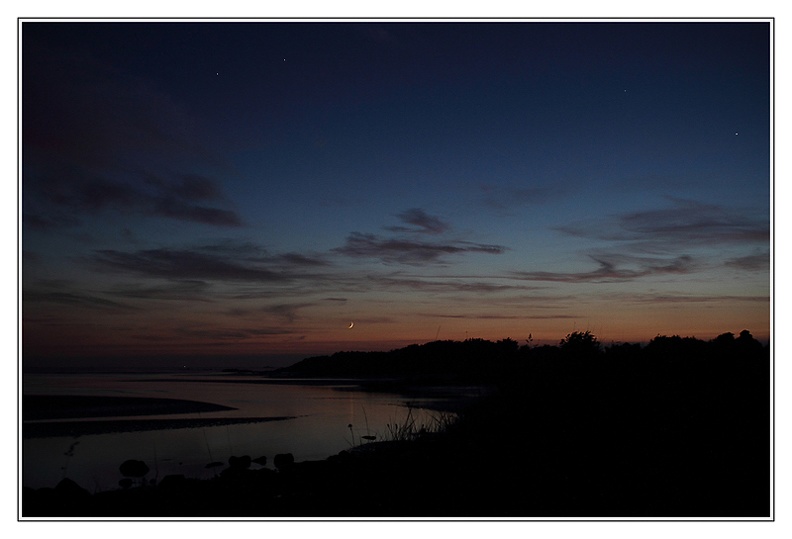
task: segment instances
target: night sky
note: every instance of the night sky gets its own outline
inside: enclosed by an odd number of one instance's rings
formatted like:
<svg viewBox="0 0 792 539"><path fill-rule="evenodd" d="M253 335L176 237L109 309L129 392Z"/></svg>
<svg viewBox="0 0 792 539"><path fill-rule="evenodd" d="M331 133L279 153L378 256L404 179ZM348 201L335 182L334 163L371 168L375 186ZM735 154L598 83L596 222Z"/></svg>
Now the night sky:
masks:
<svg viewBox="0 0 792 539"><path fill-rule="evenodd" d="M302 356L346 350L384 350L437 339L502 338L555 344L572 330L590 330L603 342L645 342L659 334L709 338L746 329L766 341L770 332L770 26L768 22L225 22L66 22L24 22L21 35L22 211L22 342L24 357L94 357L122 363L147 355Z"/></svg>

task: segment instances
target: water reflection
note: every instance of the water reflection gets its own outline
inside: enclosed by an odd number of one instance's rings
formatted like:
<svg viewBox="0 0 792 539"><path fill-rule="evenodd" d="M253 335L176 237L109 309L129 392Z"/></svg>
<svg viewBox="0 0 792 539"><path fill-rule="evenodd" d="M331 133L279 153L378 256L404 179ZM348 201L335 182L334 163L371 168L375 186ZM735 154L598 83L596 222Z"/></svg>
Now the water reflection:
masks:
<svg viewBox="0 0 792 539"><path fill-rule="evenodd" d="M149 479L161 478L170 474L183 474L189 477L210 478L222 468L205 468L211 461L227 463L230 456L268 457L267 467L271 467L274 454L291 452L297 461L322 459L367 440L363 437L388 438L388 425L403 423L408 417L408 404L423 407L411 409L417 427L434 425L439 413L430 409L475 394L476 388L446 392L439 396L404 396L393 393L374 393L358 390L354 380L319 385L306 380L298 384L270 383L264 378L229 376L98 375L94 376L62 375L25 375L24 393L32 395L76 395L152 397L194 400L229 406L236 409L210 413L152 416L147 418L242 418L291 416L289 420L89 435L30 438L23 439L23 485L36 488L53 486L66 476L89 490L104 490L116 488L121 477L117 467L127 459L144 460L150 466Z"/></svg>

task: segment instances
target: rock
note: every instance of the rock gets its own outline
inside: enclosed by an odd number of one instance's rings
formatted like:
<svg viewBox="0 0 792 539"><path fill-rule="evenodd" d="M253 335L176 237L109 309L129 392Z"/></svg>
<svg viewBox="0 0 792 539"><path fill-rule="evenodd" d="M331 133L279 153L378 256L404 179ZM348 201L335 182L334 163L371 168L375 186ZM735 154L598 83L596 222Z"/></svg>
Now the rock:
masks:
<svg viewBox="0 0 792 539"><path fill-rule="evenodd" d="M126 477L135 477L139 478L145 476L149 471L149 467L142 461L130 459L122 463L119 468L122 475Z"/></svg>
<svg viewBox="0 0 792 539"><path fill-rule="evenodd" d="M246 469L250 468L251 462L251 458L246 455L241 457L237 457L233 456L229 457L229 466L234 469Z"/></svg>
<svg viewBox="0 0 792 539"><path fill-rule="evenodd" d="M162 490L179 490L183 489L187 482L186 478L184 474L172 474L164 477L159 483L158 488Z"/></svg>
<svg viewBox="0 0 792 539"><path fill-rule="evenodd" d="M87 497L91 495L87 490L81 487L75 482L68 478L64 478L55 486L55 491L59 496L72 498L79 497Z"/></svg>
<svg viewBox="0 0 792 539"><path fill-rule="evenodd" d="M130 477L125 477L118 481L119 486L123 488L124 489L128 489L133 485L133 481Z"/></svg>
<svg viewBox="0 0 792 539"><path fill-rule="evenodd" d="M292 453L288 453L284 454L279 454L275 455L273 463L276 468L281 471L290 467L294 464L294 457Z"/></svg>

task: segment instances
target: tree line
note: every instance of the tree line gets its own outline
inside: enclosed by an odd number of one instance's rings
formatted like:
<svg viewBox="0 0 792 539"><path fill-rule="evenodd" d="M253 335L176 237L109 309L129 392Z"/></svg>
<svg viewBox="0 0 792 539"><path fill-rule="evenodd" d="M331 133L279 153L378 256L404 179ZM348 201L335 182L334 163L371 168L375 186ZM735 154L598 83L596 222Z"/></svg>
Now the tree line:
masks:
<svg viewBox="0 0 792 539"><path fill-rule="evenodd" d="M419 380L440 377L447 381L491 383L549 361L568 366L583 362L581 368L621 366L625 368L670 366L684 364L691 368L703 363L718 362L725 367L728 362L744 362L748 365L769 357L769 347L754 339L749 331L743 330L738 337L728 331L707 342L693 337L657 336L645 345L630 343L614 343L604 346L591 331L578 331L567 334L557 345L533 345L530 339L523 345L510 338L494 341L476 338L463 341L441 340L412 345L388 351L342 351L329 355L309 357L291 366L275 370L271 375L279 377L395 377Z"/></svg>

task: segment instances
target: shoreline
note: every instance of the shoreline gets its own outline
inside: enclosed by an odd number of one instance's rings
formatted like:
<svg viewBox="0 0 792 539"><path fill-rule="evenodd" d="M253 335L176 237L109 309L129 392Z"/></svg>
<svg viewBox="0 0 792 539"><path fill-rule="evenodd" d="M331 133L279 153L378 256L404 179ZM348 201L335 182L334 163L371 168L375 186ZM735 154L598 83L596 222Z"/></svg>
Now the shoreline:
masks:
<svg viewBox="0 0 792 539"><path fill-rule="evenodd" d="M82 418L162 415L230 411L237 408L207 402L179 399L152 397L133 397L74 395L51 395L25 394L22 398L22 421Z"/></svg>
<svg viewBox="0 0 792 539"><path fill-rule="evenodd" d="M185 418L163 419L135 419L113 420L83 421L59 421L31 422L23 423L22 430L23 439L61 437L72 437L88 435L191 428L210 427L235 424L291 420L298 416L272 416L268 417L220 418Z"/></svg>
<svg viewBox="0 0 792 539"><path fill-rule="evenodd" d="M292 419L297 416L218 417L214 418L177 417L157 418L145 416L181 415L231 411L237 408L207 402L153 397L133 397L66 395L23 395L22 435L23 439L72 436L187 428L194 428L246 423L277 421Z"/></svg>

